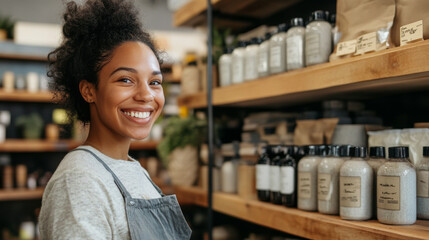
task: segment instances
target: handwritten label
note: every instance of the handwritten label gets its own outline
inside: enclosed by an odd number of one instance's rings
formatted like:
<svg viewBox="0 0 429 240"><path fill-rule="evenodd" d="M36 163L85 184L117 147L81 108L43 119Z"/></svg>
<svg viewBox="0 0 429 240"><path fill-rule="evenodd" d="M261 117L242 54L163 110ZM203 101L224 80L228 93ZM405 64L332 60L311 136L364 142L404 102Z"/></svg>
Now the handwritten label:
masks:
<svg viewBox="0 0 429 240"><path fill-rule="evenodd" d="M347 41L338 43L337 48L336 56L341 56L353 53L356 51L356 40L349 40L351 41Z"/></svg>
<svg viewBox="0 0 429 240"><path fill-rule="evenodd" d="M372 32L372 33L365 34L357 38L356 43L356 55L365 54L363 53L371 52L376 50L376 43L377 41L376 32Z"/></svg>
<svg viewBox="0 0 429 240"><path fill-rule="evenodd" d="M377 207L382 209L391 210L400 210L400 177L398 176L378 176L377 179Z"/></svg>
<svg viewBox="0 0 429 240"><path fill-rule="evenodd" d="M360 207L361 205L361 177L349 177L341 176L340 179L340 206L343 207Z"/></svg>
<svg viewBox="0 0 429 240"><path fill-rule="evenodd" d="M299 198L304 199L310 199L311 197L312 188L311 181L311 173L309 172L299 172L298 185L298 194Z"/></svg>
<svg viewBox="0 0 429 240"><path fill-rule="evenodd" d="M319 173L318 176L318 200L330 200L331 198L332 193L331 184L331 174L327 174Z"/></svg>
<svg viewBox="0 0 429 240"><path fill-rule="evenodd" d="M418 197L429 198L429 171L418 171L417 174L417 195Z"/></svg>
<svg viewBox="0 0 429 240"><path fill-rule="evenodd" d="M423 21L421 20L416 22L402 26L400 29L400 45L402 46L408 43L420 40L423 40Z"/></svg>

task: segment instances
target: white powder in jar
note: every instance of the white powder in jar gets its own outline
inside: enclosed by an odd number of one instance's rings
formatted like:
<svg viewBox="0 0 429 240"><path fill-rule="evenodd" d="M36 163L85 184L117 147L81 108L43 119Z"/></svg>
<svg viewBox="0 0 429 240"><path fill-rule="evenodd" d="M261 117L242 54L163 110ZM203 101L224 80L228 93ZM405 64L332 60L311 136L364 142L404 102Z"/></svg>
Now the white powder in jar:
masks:
<svg viewBox="0 0 429 240"><path fill-rule="evenodd" d="M340 169L344 161L342 158L336 157L325 157L320 163L318 167L318 212L326 214L339 214L339 175Z"/></svg>
<svg viewBox="0 0 429 240"><path fill-rule="evenodd" d="M298 193L298 208L303 210L310 211L317 211L317 168L320 161L320 157L309 155L311 156L306 156L299 161L298 168L298 187L297 185Z"/></svg>

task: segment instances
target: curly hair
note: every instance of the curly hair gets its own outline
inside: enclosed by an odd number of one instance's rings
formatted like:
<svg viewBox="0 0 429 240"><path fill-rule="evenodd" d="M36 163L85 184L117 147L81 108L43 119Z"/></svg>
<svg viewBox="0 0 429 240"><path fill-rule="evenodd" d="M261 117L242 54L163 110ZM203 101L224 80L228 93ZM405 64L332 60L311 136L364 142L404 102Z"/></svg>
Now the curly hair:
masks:
<svg viewBox="0 0 429 240"><path fill-rule="evenodd" d="M80 6L73 1L67 3L66 10L63 16L64 20L63 31L63 40L60 46L50 53L49 52L48 59L49 66L48 77L53 79L51 86L56 100L64 105L68 112L70 118L76 117L84 123L89 123L90 119L89 105L82 97L79 90L79 84L82 79L92 83L97 87L98 83L98 73L105 64L110 61L113 50L121 44L128 41L140 41L147 45L154 53L161 65L161 60L158 52L155 48L154 43L149 33L144 30L138 16L138 12L131 2L123 0L88 0Z"/></svg>

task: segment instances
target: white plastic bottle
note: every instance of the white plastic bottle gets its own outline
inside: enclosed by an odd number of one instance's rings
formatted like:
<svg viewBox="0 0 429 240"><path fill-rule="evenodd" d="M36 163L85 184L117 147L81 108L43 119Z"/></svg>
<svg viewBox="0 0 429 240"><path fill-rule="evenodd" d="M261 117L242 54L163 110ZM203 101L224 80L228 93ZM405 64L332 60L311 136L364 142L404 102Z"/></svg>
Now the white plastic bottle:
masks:
<svg viewBox="0 0 429 240"><path fill-rule="evenodd" d="M220 86L227 86L231 84L232 72L232 54L233 48L229 47L225 49L224 54L220 57L219 62L219 74Z"/></svg>
<svg viewBox="0 0 429 240"><path fill-rule="evenodd" d="M321 158L318 156L319 150L316 146L308 146L308 154L299 161L298 166L298 184L297 188L298 192L298 196L297 207L302 210L311 211L317 211L317 169Z"/></svg>
<svg viewBox="0 0 429 240"><path fill-rule="evenodd" d="M233 50L232 55L232 74L231 83L234 84L242 83L244 80L244 58L245 48L247 44L243 41L240 41L235 49Z"/></svg>
<svg viewBox="0 0 429 240"><path fill-rule="evenodd" d="M258 38L252 38L250 42L246 47L244 57L244 80L247 81L253 80L258 78L258 53L259 45L260 41L258 41Z"/></svg>
<svg viewBox="0 0 429 240"><path fill-rule="evenodd" d="M332 28L330 23L326 20L324 11L319 10L312 13L312 15L310 19L310 23L306 26L305 39L305 58L306 66L309 66L322 63L327 62L332 51Z"/></svg>
<svg viewBox="0 0 429 240"><path fill-rule="evenodd" d="M293 70L305 67L305 54L304 56L305 31L304 22L302 18L292 18L291 21L291 28L287 32L286 42L287 56L286 63L287 61L287 71Z"/></svg>
<svg viewBox="0 0 429 240"><path fill-rule="evenodd" d="M261 42L258 49L258 77L264 77L269 75L270 74L269 70L270 54L269 56L270 46L270 39L272 35L271 33L267 33L266 32L264 41Z"/></svg>
<svg viewBox="0 0 429 240"><path fill-rule="evenodd" d="M286 38L287 34L286 32L287 28L286 24L280 24L277 29L277 33L272 36L270 40L270 63L269 61L270 69L270 73L272 74L284 72L286 71Z"/></svg>
<svg viewBox="0 0 429 240"><path fill-rule="evenodd" d="M429 146L423 146L423 158L417 166L417 214L418 218L423 219L429 219Z"/></svg>

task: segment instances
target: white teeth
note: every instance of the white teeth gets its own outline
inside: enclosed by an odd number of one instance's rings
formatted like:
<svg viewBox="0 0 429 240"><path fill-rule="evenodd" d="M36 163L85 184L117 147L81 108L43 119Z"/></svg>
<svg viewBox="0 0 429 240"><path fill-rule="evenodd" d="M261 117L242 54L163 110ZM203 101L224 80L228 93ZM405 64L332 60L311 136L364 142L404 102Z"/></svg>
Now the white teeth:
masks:
<svg viewBox="0 0 429 240"><path fill-rule="evenodd" d="M127 115L133 117L144 119L144 118L148 118L150 116L150 112L123 112Z"/></svg>

